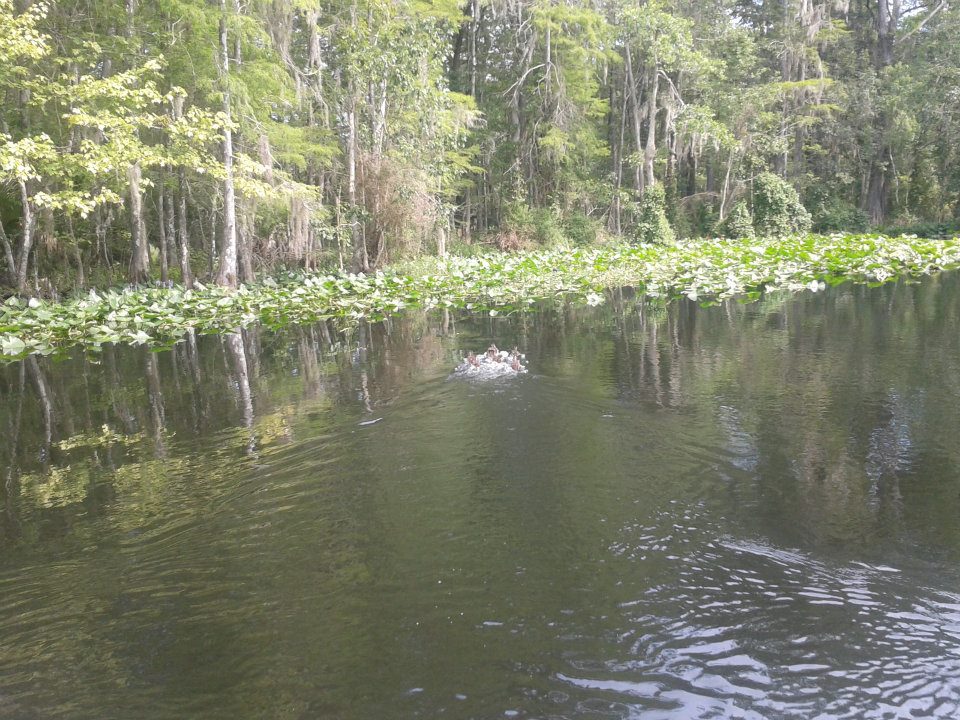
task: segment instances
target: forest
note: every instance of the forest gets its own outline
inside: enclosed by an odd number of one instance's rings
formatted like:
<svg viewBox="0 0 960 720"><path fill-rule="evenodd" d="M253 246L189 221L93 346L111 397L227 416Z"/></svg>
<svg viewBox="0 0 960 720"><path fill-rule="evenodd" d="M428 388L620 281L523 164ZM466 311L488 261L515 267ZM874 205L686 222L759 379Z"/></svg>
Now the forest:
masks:
<svg viewBox="0 0 960 720"><path fill-rule="evenodd" d="M945 0L316 0L69 0L57 1L0 0L0 289L6 294L51 297L79 288L157 282L191 287L197 279L233 288L286 269L368 271L417 256L590 244L617 237L633 243L662 242L674 237L738 237L877 230L935 236L957 228L960 201L960 7Z"/></svg>

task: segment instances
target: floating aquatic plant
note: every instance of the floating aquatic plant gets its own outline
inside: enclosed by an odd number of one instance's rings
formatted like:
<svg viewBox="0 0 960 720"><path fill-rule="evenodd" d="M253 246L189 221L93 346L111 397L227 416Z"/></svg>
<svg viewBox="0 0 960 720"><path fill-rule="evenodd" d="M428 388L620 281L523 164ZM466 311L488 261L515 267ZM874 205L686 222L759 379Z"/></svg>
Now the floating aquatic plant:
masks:
<svg viewBox="0 0 960 720"><path fill-rule="evenodd" d="M91 293L67 302L55 303L11 297L0 308L0 360L14 360L32 353L48 354L77 344L95 349L104 343L128 343L161 346L174 343L190 331L217 334L256 322L272 328L333 318L346 322L380 319L409 307L467 309L499 314L554 297L595 305L603 302L604 287L634 286L650 297L667 300L683 297L702 302L734 297L756 298L762 290L815 291L846 280L879 284L904 275L915 276L960 267L960 238L941 240L873 235L807 236L769 239L700 239L657 245L560 248L523 253L437 259L414 274L391 271L368 274L295 274L232 291L218 287L176 288L131 288Z"/></svg>

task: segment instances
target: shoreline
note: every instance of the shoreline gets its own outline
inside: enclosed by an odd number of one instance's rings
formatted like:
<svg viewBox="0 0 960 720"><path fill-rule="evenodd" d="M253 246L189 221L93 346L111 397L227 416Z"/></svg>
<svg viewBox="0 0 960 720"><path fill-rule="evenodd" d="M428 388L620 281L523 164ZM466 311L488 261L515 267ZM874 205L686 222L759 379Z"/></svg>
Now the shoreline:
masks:
<svg viewBox="0 0 960 720"><path fill-rule="evenodd" d="M493 253L469 257L428 258L367 275L293 274L233 290L208 285L187 292L181 288L130 287L97 292L56 303L12 297L0 306L0 362L13 362L32 354L48 355L79 346L94 350L105 343L144 344L159 348L179 342L190 330L200 334L223 333L258 322L269 328L334 319L347 323L379 320L408 308L449 308L500 314L554 298L593 305L604 303L603 289L632 286L648 298L666 301L683 297L704 303L736 297L752 300L769 291L815 291L847 281L878 284L906 276L923 276L960 267L960 239L925 239L914 236L852 235L835 234L765 239L687 239L667 245L630 245L623 243L602 246L560 247L520 253Z"/></svg>

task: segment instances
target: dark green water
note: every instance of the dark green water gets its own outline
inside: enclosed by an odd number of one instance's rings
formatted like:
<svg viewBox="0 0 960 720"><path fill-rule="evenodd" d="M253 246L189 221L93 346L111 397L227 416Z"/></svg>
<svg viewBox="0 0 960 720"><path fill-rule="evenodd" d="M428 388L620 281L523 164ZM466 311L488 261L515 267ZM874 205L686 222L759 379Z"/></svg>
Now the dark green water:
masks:
<svg viewBox="0 0 960 720"><path fill-rule="evenodd" d="M164 353L117 347L93 359L35 360L0 370L0 718L141 719L223 718L592 718L959 717L960 694L960 276L953 274L912 285L841 289L748 305L645 307L617 292L602 306L499 319L411 315L344 336L324 327L198 340ZM525 349L531 373L489 384L447 378L460 356L491 342Z"/></svg>

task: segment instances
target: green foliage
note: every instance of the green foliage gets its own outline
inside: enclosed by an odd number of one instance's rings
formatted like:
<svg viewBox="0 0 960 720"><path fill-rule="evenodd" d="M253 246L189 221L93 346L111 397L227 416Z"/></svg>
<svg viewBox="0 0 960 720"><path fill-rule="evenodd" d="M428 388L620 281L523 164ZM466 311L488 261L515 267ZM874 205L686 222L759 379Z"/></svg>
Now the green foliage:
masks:
<svg viewBox="0 0 960 720"><path fill-rule="evenodd" d="M523 201L519 199L511 202L506 209L502 231L497 245L503 250L517 250L531 243L546 247L559 243L564 239L564 228L556 212L550 208L531 208Z"/></svg>
<svg viewBox="0 0 960 720"><path fill-rule="evenodd" d="M754 222L746 201L742 200L735 204L731 211L720 227L720 233L723 237L732 238L742 238L749 239L755 237Z"/></svg>
<svg viewBox="0 0 960 720"><path fill-rule="evenodd" d="M574 211L564 218L563 225L563 234L565 238L577 245L590 245L596 242L601 230L601 226L599 222L583 213L578 211Z"/></svg>
<svg viewBox="0 0 960 720"><path fill-rule="evenodd" d="M839 196L832 196L821 201L813 206L812 217L812 229L817 232L863 232L867 230L869 223L869 219L864 211Z"/></svg>
<svg viewBox="0 0 960 720"><path fill-rule="evenodd" d="M568 241L578 245L589 245L596 242L600 229L600 223L579 211L575 210L565 214L554 208L531 208L524 202L516 200L508 204L505 213L500 242L501 249L517 250L529 243L534 243L542 247L548 247Z"/></svg>
<svg viewBox="0 0 960 720"><path fill-rule="evenodd" d="M10 83L15 76L24 77L23 61L42 59L49 51L49 40L38 27L48 12L48 3L38 2L31 5L23 13L18 13L12 0L0 0L0 84Z"/></svg>
<svg viewBox="0 0 960 720"><path fill-rule="evenodd" d="M755 179L753 185L754 196L753 211L756 230L761 236L772 237L793 234L801 234L810 231L811 218L809 213L802 204L795 188L777 175L765 171Z"/></svg>
<svg viewBox="0 0 960 720"><path fill-rule="evenodd" d="M735 206L723 227L717 227L717 207L749 194L758 232L766 235L866 228L867 220L933 232L960 219L960 134L955 95L942 89L960 86L960 8L945 3L932 15L907 12L893 32L896 62L880 68L875 21L868 3L853 4L842 13L827 2L808 12L774 3L742 2L483 0L303 0L217 4L207 0L0 2L0 164L0 200L13 262L0 255L0 269L27 264L50 277L100 279L131 255L131 164L137 167L147 243L155 256L159 247L158 208L186 200L187 255L214 254L209 235L222 225L225 171L221 155L224 129L232 130L240 222L248 234L256 266L340 261L364 268L433 250L439 228L471 226L469 235L500 237L502 247L594 242L602 228L617 228L644 243L715 232L745 236L750 228L748 208ZM225 118L219 36L221 18L226 29L231 113ZM667 187L665 200L653 193L633 205L639 187ZM801 188L812 220L796 197Z"/></svg>
<svg viewBox="0 0 960 720"><path fill-rule="evenodd" d="M49 354L76 344L97 352L103 343L170 345L191 330L204 333L227 332L256 321L273 328L334 317L344 323L382 318L410 306L510 312L544 299L565 299L588 304L603 303L603 287L629 285L641 287L649 298L685 298L702 301L736 297L757 298L761 290L820 291L826 283L853 280L879 284L902 275L916 275L960 267L960 239L928 240L911 237L837 236L794 236L789 238L681 241L668 245L565 247L522 253L501 253L437 260L413 276L391 272L362 275L300 273L233 291L216 287L194 289L128 288L123 290L89 294L63 304L10 298L0 308L0 360L10 361L31 353Z"/></svg>
<svg viewBox="0 0 960 720"><path fill-rule="evenodd" d="M633 5L624 8L622 16L622 26L624 35L635 44L646 60L666 70L690 69L705 62L705 58L694 48L692 21L672 11L669 4L663 0L649 0L643 4Z"/></svg>
<svg viewBox="0 0 960 720"><path fill-rule="evenodd" d="M900 216L885 230L893 234L915 235L919 237L940 238L957 237L960 233L960 219L951 221L943 222L922 221L908 216Z"/></svg>
<svg viewBox="0 0 960 720"><path fill-rule="evenodd" d="M27 108L59 119L50 129L67 137L58 141L50 133L17 126L12 133L0 133L0 183L21 184L33 208L44 208L85 218L100 205L120 203L126 180L121 171L138 162L143 168L189 166L196 171L215 171L220 167L208 150L227 119L193 108L175 121L165 110L183 91L176 87L165 93L160 88L163 65L159 59L151 59L129 70L104 76L95 65L74 63L37 82L27 79L30 63L47 55L49 38L37 28L48 9L42 2L17 18L9 18L10 4L0 1L0 21L11 23L23 36L0 41L0 63L7 58L7 70L0 75L0 92L30 87ZM165 134L170 143L152 143L144 139L151 131ZM99 46L88 45L86 54L95 54Z"/></svg>
<svg viewBox="0 0 960 720"><path fill-rule="evenodd" d="M657 243L671 243L675 238L674 233L666 214L666 196L664 188L660 183L649 187L645 191L640 202L636 223L633 229L633 236L637 242L644 244Z"/></svg>
<svg viewBox="0 0 960 720"><path fill-rule="evenodd" d="M555 210L551 208L538 208L533 211L532 216L534 234L534 238L537 243L542 246L547 247L560 243L564 240L564 228Z"/></svg>

